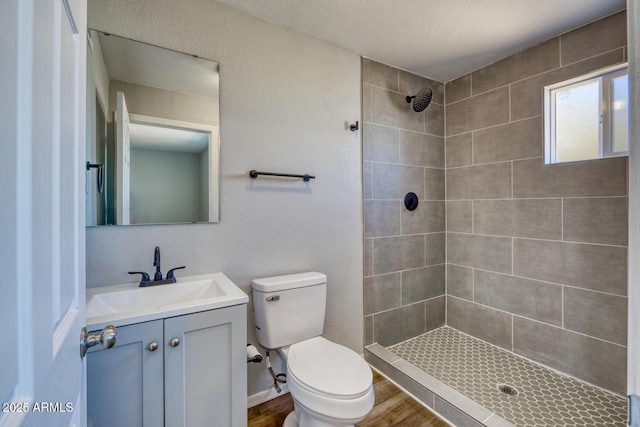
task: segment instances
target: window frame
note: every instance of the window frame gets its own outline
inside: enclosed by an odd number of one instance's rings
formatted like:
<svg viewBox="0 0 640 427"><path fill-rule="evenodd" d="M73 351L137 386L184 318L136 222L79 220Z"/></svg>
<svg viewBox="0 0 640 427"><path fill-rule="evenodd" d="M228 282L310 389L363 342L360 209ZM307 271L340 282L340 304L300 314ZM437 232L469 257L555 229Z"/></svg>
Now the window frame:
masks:
<svg viewBox="0 0 640 427"><path fill-rule="evenodd" d="M548 165L579 162L615 157L628 156L629 151L612 152L613 147L610 106L611 96L611 81L618 77L629 74L628 64L624 63L601 69L590 73L549 85L544 87L544 164ZM595 82L599 81L599 106L600 112L598 157L560 162L556 161L556 143L555 139L556 121L555 94L560 91Z"/></svg>

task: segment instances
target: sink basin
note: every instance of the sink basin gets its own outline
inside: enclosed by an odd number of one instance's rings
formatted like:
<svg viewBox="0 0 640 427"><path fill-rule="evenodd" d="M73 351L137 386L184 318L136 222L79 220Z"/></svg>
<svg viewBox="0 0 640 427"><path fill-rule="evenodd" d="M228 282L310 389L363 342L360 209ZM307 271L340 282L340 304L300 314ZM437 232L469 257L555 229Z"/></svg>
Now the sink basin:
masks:
<svg viewBox="0 0 640 427"><path fill-rule="evenodd" d="M109 324L118 326L152 320L247 303L248 299L247 295L222 273L211 274L178 278L177 283L152 286L142 288L135 284L125 284L91 288L87 289L86 313L88 330L100 329Z"/></svg>

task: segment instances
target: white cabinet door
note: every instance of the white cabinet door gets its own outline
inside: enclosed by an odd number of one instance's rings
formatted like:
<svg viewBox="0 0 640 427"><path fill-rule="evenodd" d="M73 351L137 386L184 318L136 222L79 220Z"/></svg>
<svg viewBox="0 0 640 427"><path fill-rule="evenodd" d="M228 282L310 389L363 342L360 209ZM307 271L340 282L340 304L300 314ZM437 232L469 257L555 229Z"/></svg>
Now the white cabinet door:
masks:
<svg viewBox="0 0 640 427"><path fill-rule="evenodd" d="M117 327L117 340L115 346L106 350L99 346L91 348L87 355L87 389L88 427L158 427L163 425L164 412L163 407L164 396L163 375L163 320Z"/></svg>
<svg viewBox="0 0 640 427"><path fill-rule="evenodd" d="M212 426L229 427L247 427L246 366L246 305L231 307L165 319L165 427L208 427Z"/></svg>
<svg viewBox="0 0 640 427"><path fill-rule="evenodd" d="M85 138L86 0L3 0L0 4L0 53L0 92L2 96L0 111L0 126L2 153L0 163L0 269L3 283L0 301L1 346L0 353L0 402L7 405L0 414L0 425L45 426L84 425L85 409L83 365L79 350L80 329L85 323L84 145Z"/></svg>

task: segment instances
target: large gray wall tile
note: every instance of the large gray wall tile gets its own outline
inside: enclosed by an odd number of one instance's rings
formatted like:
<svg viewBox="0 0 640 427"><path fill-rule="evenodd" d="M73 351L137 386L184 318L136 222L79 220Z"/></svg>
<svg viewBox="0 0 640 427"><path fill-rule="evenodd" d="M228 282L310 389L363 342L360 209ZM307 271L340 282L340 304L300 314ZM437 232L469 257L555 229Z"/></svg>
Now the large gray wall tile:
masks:
<svg viewBox="0 0 640 427"><path fill-rule="evenodd" d="M364 321L364 346L366 346L374 343L373 330L373 316L371 315L369 316L365 316Z"/></svg>
<svg viewBox="0 0 640 427"><path fill-rule="evenodd" d="M373 167L371 162L363 161L363 172L362 170L363 178L363 196L364 200L372 199L373 195L373 177L372 173Z"/></svg>
<svg viewBox="0 0 640 427"><path fill-rule="evenodd" d="M392 237L378 238L374 239L373 247L374 259L374 273L375 275L425 266L425 235L412 235L414 236Z"/></svg>
<svg viewBox="0 0 640 427"><path fill-rule="evenodd" d="M446 104L448 104L467 98L471 96L471 73L463 76L449 82L445 86L445 94Z"/></svg>
<svg viewBox="0 0 640 427"><path fill-rule="evenodd" d="M372 122L379 124L420 132L424 132L424 114L415 112L412 108L410 104L406 102L406 96L399 93L372 86Z"/></svg>
<svg viewBox="0 0 640 427"><path fill-rule="evenodd" d="M576 29L561 36L562 64L567 64L621 47L626 45L627 33L626 11L620 12Z"/></svg>
<svg viewBox="0 0 640 427"><path fill-rule="evenodd" d="M564 199L563 204L563 234L564 240L618 245L627 245L628 237L628 200L625 196L621 198L586 198Z"/></svg>
<svg viewBox="0 0 640 427"><path fill-rule="evenodd" d="M399 163L399 129L367 123L366 122L363 126L363 160L395 163Z"/></svg>
<svg viewBox="0 0 640 427"><path fill-rule="evenodd" d="M424 189L425 193L424 196L425 200L445 200L445 171L442 169L425 168L424 171Z"/></svg>
<svg viewBox="0 0 640 427"><path fill-rule="evenodd" d="M418 206L415 210L411 211L405 208L402 202L398 202L398 210L401 214L402 234L411 234L426 233L441 232L445 231L445 201L429 201L421 200Z"/></svg>
<svg viewBox="0 0 640 427"><path fill-rule="evenodd" d="M626 390L626 348L548 325L515 316L514 321L514 335L513 340L514 352L556 369L597 385L613 392L624 395Z"/></svg>
<svg viewBox="0 0 640 427"><path fill-rule="evenodd" d="M362 103L363 121L367 122L371 122L372 94L372 86L368 84L363 84L362 89Z"/></svg>
<svg viewBox="0 0 640 427"><path fill-rule="evenodd" d="M446 275L447 294L472 301L473 299L474 288L473 279L473 269L471 268L459 266L451 264L447 264L447 277Z"/></svg>
<svg viewBox="0 0 640 427"><path fill-rule="evenodd" d="M486 307L464 300L449 296L447 299L447 322L449 326L503 348L511 351L512 343L512 315L507 313Z"/></svg>
<svg viewBox="0 0 640 427"><path fill-rule="evenodd" d="M423 113L425 118L425 132L432 135L443 136L445 135L444 130L445 122L444 118L445 110L443 105L432 103L425 109Z"/></svg>
<svg viewBox="0 0 640 427"><path fill-rule="evenodd" d="M472 164L472 132L449 137L446 138L446 167L468 166Z"/></svg>
<svg viewBox="0 0 640 427"><path fill-rule="evenodd" d="M447 200L464 199L486 199L511 198L511 162L500 163L466 167L447 169L446 179Z"/></svg>
<svg viewBox="0 0 640 427"><path fill-rule="evenodd" d="M560 164L545 166L542 159L532 159L513 162L513 194L515 198L564 197L613 196L627 196L627 157L620 157L583 162Z"/></svg>
<svg viewBox="0 0 640 427"><path fill-rule="evenodd" d="M446 317L446 295L441 296L425 301L425 331L429 331L441 327L445 325Z"/></svg>
<svg viewBox="0 0 640 427"><path fill-rule="evenodd" d="M446 114L446 135L454 135L472 130L479 129L507 122L509 121L509 87L503 87L447 105Z"/></svg>
<svg viewBox="0 0 640 427"><path fill-rule="evenodd" d="M398 69L389 66L363 57L362 62L363 82L376 86L381 87L395 91L398 91L398 79L399 81Z"/></svg>
<svg viewBox="0 0 640 427"><path fill-rule="evenodd" d="M425 332L425 302L420 302L377 314L374 315L374 339L379 344L386 347L419 335Z"/></svg>
<svg viewBox="0 0 640 427"><path fill-rule="evenodd" d="M380 163L373 163L373 199L387 199L404 200L406 193L411 192L416 193L420 199L424 193L425 178L424 177L424 168L419 167Z"/></svg>
<svg viewBox="0 0 640 427"><path fill-rule="evenodd" d="M474 301L478 303L558 326L562 326L562 286L490 272L474 270Z"/></svg>
<svg viewBox="0 0 640 427"><path fill-rule="evenodd" d="M585 74L607 66L624 62L624 50L621 48L614 51L605 53L558 69L534 76L512 84L511 87L511 120L516 120L543 115L543 87Z"/></svg>
<svg viewBox="0 0 640 427"><path fill-rule="evenodd" d="M434 233L425 235L426 257L425 265L433 265L442 264L445 262L446 242L446 238L445 233Z"/></svg>
<svg viewBox="0 0 640 427"><path fill-rule="evenodd" d="M533 118L510 123L473 132L473 160L474 164L488 163L509 160L530 158L543 156L543 126L541 117Z"/></svg>
<svg viewBox="0 0 640 427"><path fill-rule="evenodd" d="M364 205L364 234L365 238L386 236L395 236L400 235L400 204L396 201L374 200L365 200Z"/></svg>
<svg viewBox="0 0 640 427"><path fill-rule="evenodd" d="M475 95L521 79L547 71L556 68L560 66L560 42L558 37L556 37L533 47L490 65L472 73L472 94Z"/></svg>
<svg viewBox="0 0 640 427"><path fill-rule="evenodd" d="M402 305L405 305L432 298L445 294L445 266L443 264L434 266L411 270L402 271Z"/></svg>
<svg viewBox="0 0 640 427"><path fill-rule="evenodd" d="M623 247L608 246L522 239L514 239L514 274L520 276L563 284L620 295L626 295L627 289L627 250Z"/></svg>
<svg viewBox="0 0 640 427"><path fill-rule="evenodd" d="M401 303L402 296L401 273L392 273L365 278L364 283L364 314L367 315L399 307Z"/></svg>
<svg viewBox="0 0 640 427"><path fill-rule="evenodd" d="M553 239L560 240L562 235L562 199L528 199L526 200L477 200L473 202L474 232L480 234L498 235L518 237L527 237L543 239Z"/></svg>
<svg viewBox="0 0 640 427"><path fill-rule="evenodd" d="M510 274L512 269L512 239L503 237L483 236L469 234L447 233L447 261L454 264Z"/></svg>
<svg viewBox="0 0 640 427"><path fill-rule="evenodd" d="M443 105L444 103L444 85L440 83L422 76L417 75L403 70L399 70L399 92L408 95L416 95L418 91L424 88L428 88L432 90L432 100L431 102Z"/></svg>
<svg viewBox="0 0 640 427"><path fill-rule="evenodd" d="M373 239L364 239L364 277L373 276Z"/></svg>
<svg viewBox="0 0 640 427"><path fill-rule="evenodd" d="M410 165L440 168L444 168L444 138L410 131L400 131L400 143L399 147L400 163Z"/></svg>
<svg viewBox="0 0 640 427"><path fill-rule="evenodd" d="M564 328L623 345L627 343L627 314L628 298L574 288L564 287Z"/></svg>
<svg viewBox="0 0 640 427"><path fill-rule="evenodd" d="M448 201L446 204L446 209L447 231L467 233L471 233L473 230L473 217L472 213L473 205L473 201L469 200L465 201Z"/></svg>

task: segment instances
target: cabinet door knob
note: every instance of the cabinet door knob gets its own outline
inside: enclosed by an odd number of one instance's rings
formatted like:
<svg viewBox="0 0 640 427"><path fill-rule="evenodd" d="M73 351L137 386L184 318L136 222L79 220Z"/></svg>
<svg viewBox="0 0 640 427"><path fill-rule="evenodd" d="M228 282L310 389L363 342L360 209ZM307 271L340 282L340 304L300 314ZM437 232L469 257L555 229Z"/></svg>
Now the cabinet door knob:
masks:
<svg viewBox="0 0 640 427"><path fill-rule="evenodd" d="M155 342L149 343L148 350L152 352L157 350L158 348L158 344Z"/></svg>
<svg viewBox="0 0 640 427"><path fill-rule="evenodd" d="M171 347L176 347L180 344L180 340L177 338L173 338L169 343Z"/></svg>

